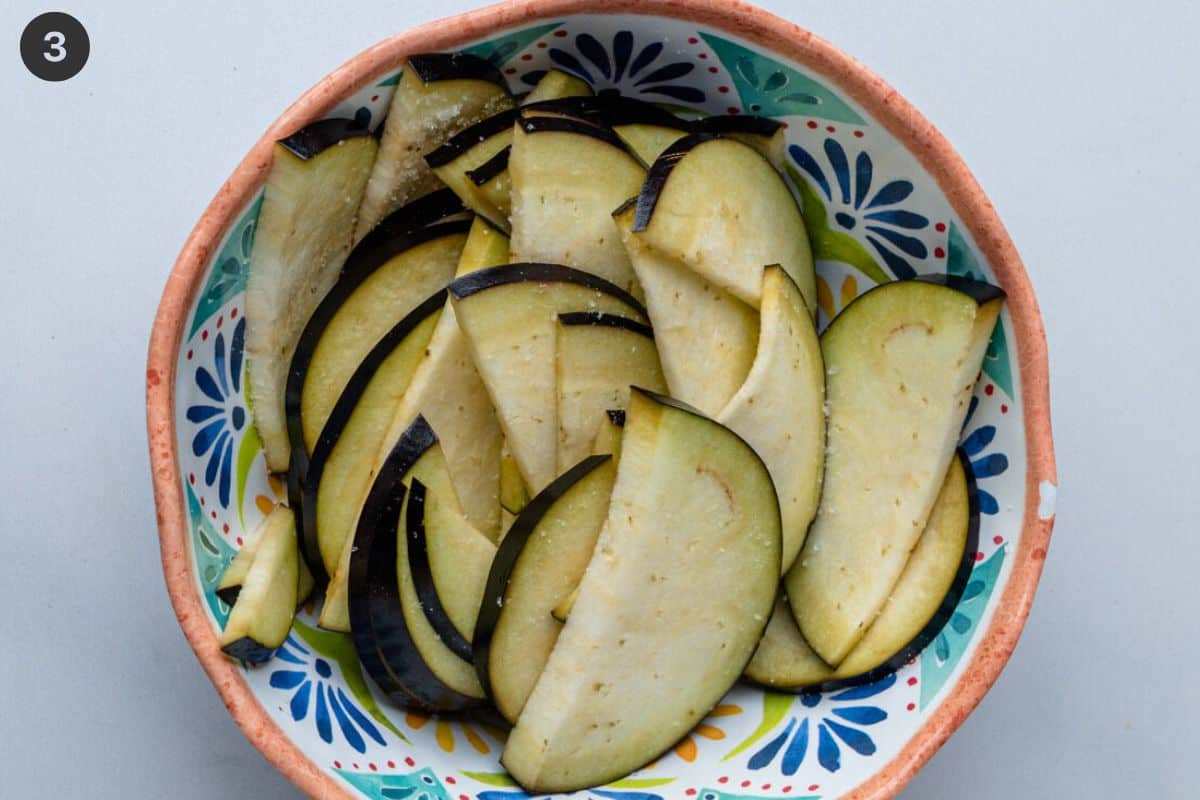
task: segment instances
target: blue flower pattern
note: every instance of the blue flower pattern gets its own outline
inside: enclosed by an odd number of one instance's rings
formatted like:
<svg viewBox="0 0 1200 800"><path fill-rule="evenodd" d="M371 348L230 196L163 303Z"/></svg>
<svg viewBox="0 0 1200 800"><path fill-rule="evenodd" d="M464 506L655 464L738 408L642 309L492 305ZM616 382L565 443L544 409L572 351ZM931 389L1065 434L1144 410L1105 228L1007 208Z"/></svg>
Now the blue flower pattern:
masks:
<svg viewBox="0 0 1200 800"><path fill-rule="evenodd" d="M277 662L284 663L269 676L269 686L292 693L289 708L292 719L297 722L305 721L311 709L318 734L323 741L332 744L334 735L333 723L335 720L345 742L358 753L365 753L367 746L364 735L383 747L386 743L380 731L358 707L342 687L332 680L332 666L328 661L310 652L290 633L284 644L276 653Z"/></svg>
<svg viewBox="0 0 1200 800"><path fill-rule="evenodd" d="M214 340L212 369L206 366L198 366L195 372L195 385L203 396L202 401L188 407L185 414L187 420L198 428L191 441L192 452L197 457L207 459L203 475L205 484L210 487L217 484L219 501L222 507L229 508L234 472L235 439L249 421L246 410L240 399L244 354L245 322L244 318L237 323L227 349L224 332L218 332Z"/></svg>
<svg viewBox="0 0 1200 800"><path fill-rule="evenodd" d="M929 219L922 214L900 207L914 192L914 184L906 179L893 179L874 190L875 166L870 154L861 150L854 158L852 168L850 156L836 139L826 138L821 147L830 170L829 176L811 152L796 144L789 146L790 156L827 199L832 222L849 234L861 226L861 236L876 250L894 276L900 280L917 276L912 260L924 260L929 256L928 246L912 233L929 227Z"/></svg>
<svg viewBox="0 0 1200 800"><path fill-rule="evenodd" d="M986 424L978 427L962 438L960 445L971 461L971 468L977 484L977 494L981 514L994 515L999 512L999 503L993 494L978 486L979 481L1002 474L1008 469L1009 463L1007 456L1000 452L983 454L993 441L997 432L996 425ZM964 424L964 431L968 427L979 405L979 398L972 396Z"/></svg>
<svg viewBox="0 0 1200 800"><path fill-rule="evenodd" d="M554 46L548 54L555 67L585 80L600 94L621 94L640 97L651 102L677 101L689 104L703 104L706 98L704 91L691 85L677 82L689 76L695 69L695 64L685 61L674 61L664 56L665 50L663 43L657 40L639 45L631 31L620 30L607 45L589 33L581 33L574 37L574 53ZM533 85L544 75L545 71L532 71L521 78L526 84Z"/></svg>
<svg viewBox="0 0 1200 800"><path fill-rule="evenodd" d="M806 692L796 699L804 710L791 717L783 731L769 741L750 758L747 766L752 770L764 769L781 756L781 772L788 776L795 775L813 748L809 746L815 737L815 755L820 766L830 773L837 772L842 766L842 746L847 747L862 756L871 756L877 751L874 741L865 728L888 719L888 713L880 707L859 702L880 694L895 685L896 675L892 674L877 682L864 686L852 688L827 696L817 692Z"/></svg>

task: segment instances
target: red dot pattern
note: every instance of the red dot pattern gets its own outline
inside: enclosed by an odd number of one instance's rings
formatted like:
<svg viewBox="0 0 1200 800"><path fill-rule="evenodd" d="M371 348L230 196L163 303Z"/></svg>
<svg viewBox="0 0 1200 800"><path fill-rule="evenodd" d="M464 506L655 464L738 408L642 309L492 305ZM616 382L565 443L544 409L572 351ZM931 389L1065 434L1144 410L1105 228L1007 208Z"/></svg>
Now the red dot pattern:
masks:
<svg viewBox="0 0 1200 800"><path fill-rule="evenodd" d="M554 32L554 36L558 38L565 38L569 33L565 30L558 30Z"/></svg>
<svg viewBox="0 0 1200 800"><path fill-rule="evenodd" d="M908 686L915 686L918 682L918 678L914 676L909 678L907 682Z"/></svg>
<svg viewBox="0 0 1200 800"><path fill-rule="evenodd" d="M416 766L415 765L415 761L410 757L406 757L404 760L406 765L410 767Z"/></svg>
<svg viewBox="0 0 1200 800"><path fill-rule="evenodd" d="M906 707L909 712L914 711L916 707L915 703L909 703Z"/></svg>
<svg viewBox="0 0 1200 800"><path fill-rule="evenodd" d="M860 130L855 130L853 133L854 137L859 138L863 138L864 134L864 132Z"/></svg>
<svg viewBox="0 0 1200 800"><path fill-rule="evenodd" d="M818 127L818 123L810 120L807 124L808 129L814 129L814 130Z"/></svg>
<svg viewBox="0 0 1200 800"><path fill-rule="evenodd" d="M452 776L445 776L445 782L451 785L456 784L456 779Z"/></svg>
<svg viewBox="0 0 1200 800"><path fill-rule="evenodd" d="M935 225L935 230L940 233L946 231L946 225L947 224L940 222Z"/></svg>
<svg viewBox="0 0 1200 800"><path fill-rule="evenodd" d="M984 391L987 396L992 396L994 393L994 385L989 383L985 386Z"/></svg>
<svg viewBox="0 0 1200 800"><path fill-rule="evenodd" d="M937 258L945 258L945 250L941 247L936 247L934 251L934 256Z"/></svg>

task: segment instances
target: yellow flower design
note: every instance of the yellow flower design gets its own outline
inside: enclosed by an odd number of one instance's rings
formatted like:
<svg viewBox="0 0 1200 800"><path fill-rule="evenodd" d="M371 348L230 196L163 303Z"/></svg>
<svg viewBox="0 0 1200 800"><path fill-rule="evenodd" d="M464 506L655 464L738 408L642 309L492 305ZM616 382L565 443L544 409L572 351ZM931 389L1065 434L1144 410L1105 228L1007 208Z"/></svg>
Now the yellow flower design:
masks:
<svg viewBox="0 0 1200 800"><path fill-rule="evenodd" d="M827 320L832 320L837 314L842 309L858 296L858 284L856 278L852 275L847 275L842 282L839 291L839 295L836 301L830 286L823 276L818 275L816 279L817 285L817 301L819 309L825 314Z"/></svg>
<svg viewBox="0 0 1200 800"><path fill-rule="evenodd" d="M462 734L468 744L480 754L489 754L493 748L480 733L485 733L502 744L507 739L507 733L499 727L483 722L452 722L438 718L434 723L435 741L444 752L454 753L456 745L456 729ZM432 721L430 716L416 712L408 712L405 717L406 725L415 730L421 730Z"/></svg>

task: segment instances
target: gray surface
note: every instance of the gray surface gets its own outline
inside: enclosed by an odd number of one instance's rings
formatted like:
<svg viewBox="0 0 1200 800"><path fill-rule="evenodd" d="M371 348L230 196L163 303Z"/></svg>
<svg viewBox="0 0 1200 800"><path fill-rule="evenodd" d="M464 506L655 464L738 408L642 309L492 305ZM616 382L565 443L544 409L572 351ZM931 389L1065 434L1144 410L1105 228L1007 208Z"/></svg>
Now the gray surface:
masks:
<svg viewBox="0 0 1200 800"><path fill-rule="evenodd" d="M296 797L296 791L260 758L230 721L175 625L159 570L143 423L144 354L150 323L167 271L192 225L223 179L278 111L331 68L391 30L471 5L451 0L417 10L398 0L219 2L161 7L87 0L63 5L91 30L92 62L66 85L46 85L27 75L16 56L19 31L44 6L32 0L8 0L0 11L0 89L9 119L0 126L3 310L0 315L0 603L0 687L0 798ZM1197 682L1189 675L1200 656L1195 620L1197 438L1191 426L1195 392L1196 224L1200 177L1195 136L1200 124L1198 5L1182 2L1129 4L1119 17L1085 2L798 3L779 0L763 4L831 39L887 77L948 135L988 191L1029 266L1049 331L1061 493L1060 518L1035 610L1014 659L979 709L903 795L907 798L1196 797L1190 746L1196 742Z"/></svg>

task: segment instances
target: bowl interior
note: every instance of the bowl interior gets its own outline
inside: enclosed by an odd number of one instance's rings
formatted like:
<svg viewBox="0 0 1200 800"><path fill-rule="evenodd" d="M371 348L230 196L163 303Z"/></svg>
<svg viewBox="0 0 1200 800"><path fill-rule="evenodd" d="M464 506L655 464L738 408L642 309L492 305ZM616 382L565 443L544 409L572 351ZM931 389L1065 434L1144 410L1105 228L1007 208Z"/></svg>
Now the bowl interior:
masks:
<svg viewBox="0 0 1200 800"><path fill-rule="evenodd" d="M599 91L617 91L691 112L764 114L787 122L789 171L801 195L818 262L821 325L875 283L919 274L946 273L996 280L995 272L938 186L910 151L828 77L715 28L663 17L608 14L533 20L465 48L498 64L516 91L526 91L549 66L581 76ZM737 686L695 732L650 767L588 796L648 800L660 797L837 797L865 783L891 762L960 682L1010 576L1026 506L1026 455L1021 378L1010 344L1016 340L1011 316L1006 310L992 340L962 438L977 480L982 515L977 563L965 595L943 632L911 664L876 684L843 691L792 696ZM302 614L279 656L261 668L238 671L264 710L306 758L354 796L374 798L515 798L523 796L498 765L504 732L483 723L434 719L389 707L361 675L350 638L319 630L311 614ZM243 294L261 191L237 213L211 260L184 324L175 388L176 447L188 519L191 577L215 631L223 625L230 609L214 595L215 584L241 543L286 490L266 470L261 448L245 407ZM327 115L363 117L378 125L399 77L395 71L372 78Z"/></svg>

